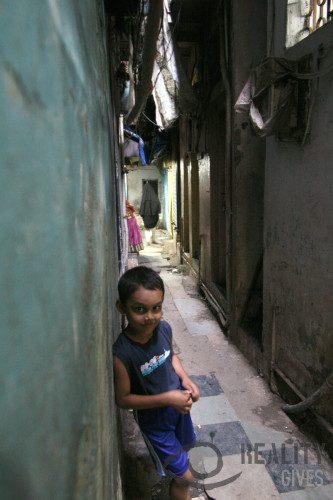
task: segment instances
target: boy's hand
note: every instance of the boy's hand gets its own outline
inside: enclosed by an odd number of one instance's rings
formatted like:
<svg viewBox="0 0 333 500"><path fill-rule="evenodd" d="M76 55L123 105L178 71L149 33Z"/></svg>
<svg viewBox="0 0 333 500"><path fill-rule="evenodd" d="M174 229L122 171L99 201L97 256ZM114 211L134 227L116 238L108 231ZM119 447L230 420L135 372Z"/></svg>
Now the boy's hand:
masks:
<svg viewBox="0 0 333 500"><path fill-rule="evenodd" d="M200 395L198 387L193 383L184 370L179 360L177 355L173 354L172 361L173 366L177 374L181 381L182 387L187 390L191 392L192 400L194 403L198 400Z"/></svg>
<svg viewBox="0 0 333 500"><path fill-rule="evenodd" d="M192 401L195 402L199 400L200 394L198 387L193 383L189 377L186 377L182 379L182 387L187 390L191 392Z"/></svg>
<svg viewBox="0 0 333 500"><path fill-rule="evenodd" d="M170 406L182 414L187 414L190 410L192 406L192 401L191 392L188 390L174 390L167 393L168 397L168 406Z"/></svg>

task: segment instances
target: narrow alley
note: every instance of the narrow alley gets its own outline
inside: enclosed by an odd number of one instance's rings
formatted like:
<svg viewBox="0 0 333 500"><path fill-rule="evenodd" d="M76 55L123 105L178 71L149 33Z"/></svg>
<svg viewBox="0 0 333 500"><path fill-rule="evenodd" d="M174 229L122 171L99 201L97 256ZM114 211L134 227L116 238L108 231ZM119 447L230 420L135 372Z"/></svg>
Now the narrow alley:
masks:
<svg viewBox="0 0 333 500"><path fill-rule="evenodd" d="M164 247L169 241L164 231L158 231L158 244L145 247L138 257L133 254L134 265L148 266L159 272L166 286L163 316L172 325L175 351L187 372L200 389L201 399L192 406L191 413L197 436L197 446L189 455L194 474L199 473L198 488L192 487L192 499L207 499L203 487L210 496L217 500L268 500L272 499L297 500L330 500L333 496L333 465L325 450L325 446L302 432L281 409L283 400L272 392L263 378L249 363L236 346L228 340L200 290L195 276L187 273L185 267L170 264L172 257ZM123 437L125 449L124 467L126 471L125 492L130 500L168 500L168 479L159 477L131 412L122 409Z"/></svg>

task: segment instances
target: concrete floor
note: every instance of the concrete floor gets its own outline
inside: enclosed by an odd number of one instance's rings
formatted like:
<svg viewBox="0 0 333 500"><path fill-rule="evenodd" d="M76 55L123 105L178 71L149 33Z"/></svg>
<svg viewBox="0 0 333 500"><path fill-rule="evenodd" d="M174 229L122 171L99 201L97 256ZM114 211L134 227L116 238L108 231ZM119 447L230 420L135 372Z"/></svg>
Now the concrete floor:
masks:
<svg viewBox="0 0 333 500"><path fill-rule="evenodd" d="M209 496L217 500L266 500L271 499L298 500L333 499L333 467L324 450L301 433L280 407L282 400L271 392L267 384L250 365L237 348L229 342L199 291L195 278L184 274L182 266L172 268L170 259L162 258L163 244L147 246L140 254L137 263L151 267L160 272L166 286L163 315L173 328L174 348L186 371L200 388L201 396L199 401L193 405L191 413L197 436L197 446L189 453L190 463L199 480L199 487L191 490L192 498L209 498L204 494L203 483ZM157 475L143 440L130 412L121 411L125 445L124 462L126 470L125 479L126 499L168 499L168 480Z"/></svg>

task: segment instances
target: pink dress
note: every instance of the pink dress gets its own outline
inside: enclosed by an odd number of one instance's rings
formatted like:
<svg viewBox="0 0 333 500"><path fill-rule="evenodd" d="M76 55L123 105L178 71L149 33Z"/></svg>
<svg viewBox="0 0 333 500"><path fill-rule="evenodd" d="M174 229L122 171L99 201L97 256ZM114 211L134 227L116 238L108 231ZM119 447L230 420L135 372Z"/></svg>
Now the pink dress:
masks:
<svg viewBox="0 0 333 500"><path fill-rule="evenodd" d="M128 252L138 252L144 249L144 247L139 229L135 215L135 210L133 205L126 200L126 215L128 228L129 248Z"/></svg>

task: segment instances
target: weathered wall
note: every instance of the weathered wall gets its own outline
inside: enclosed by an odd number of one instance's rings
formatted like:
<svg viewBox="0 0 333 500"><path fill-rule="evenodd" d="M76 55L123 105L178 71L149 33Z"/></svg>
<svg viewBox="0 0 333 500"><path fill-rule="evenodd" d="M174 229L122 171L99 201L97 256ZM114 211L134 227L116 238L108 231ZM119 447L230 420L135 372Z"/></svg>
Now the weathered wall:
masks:
<svg viewBox="0 0 333 500"><path fill-rule="evenodd" d="M266 350L270 349L270 332L272 328L274 304L278 306L275 329L276 333L276 365L296 386L306 397L322 384L333 367L333 264L332 260L333 246L333 173L332 166L333 146L330 136L332 132L333 94L333 69L319 79L317 94L314 102L309 138L305 144L279 142L273 137L267 140L265 191L265 296L264 327ZM287 52L284 48L285 26L285 9L280 5L276 12L274 47L275 55L297 60L305 55L312 54L315 72L321 43L321 50L331 46L333 31L333 23L328 24ZM333 408L324 401L321 413L333 423ZM332 54L328 53L327 57L319 61L319 68L323 70L332 64Z"/></svg>
<svg viewBox="0 0 333 500"><path fill-rule="evenodd" d="M253 134L247 115L232 113L231 127L232 213L232 279L230 336L256 367L269 378L271 374L271 362L306 397L320 386L333 368L332 322L333 278L332 252L333 241L332 220L333 208L332 175L332 161L333 145L331 140L333 96L332 92L333 64L332 38L333 26L332 21L289 50L285 51L286 14L287 2L234 0L227 3L228 53L228 72L232 89L232 105L236 102L252 70L267 56L282 57L297 60L306 56L312 56L313 72L318 68L323 74L314 84L318 84L311 120L310 135L304 145L295 142L281 142L275 137L259 138ZM200 94L203 103L198 128L203 131L200 138L192 137L186 141L186 132L180 131L185 141L201 155L199 163L200 235L200 278L225 312L229 309L224 296L224 275L226 271L221 258L227 246L225 237L221 237L225 210L223 169L224 169L223 127L225 95L218 67L218 43L217 28L223 17L214 10L214 20L205 14L206 28L200 40L202 71ZM332 398L316 407L324 417L333 422ZM256 312L254 329L241 321L247 309ZM186 217L186 170L182 168L183 217ZM181 236L183 244L187 244L186 234ZM261 308L263 302L263 320L261 325ZM183 229L189 231L184 220ZM262 251L264 263L262 271ZM253 297L254 303L247 301Z"/></svg>
<svg viewBox="0 0 333 500"><path fill-rule="evenodd" d="M211 279L211 262L210 257L211 253L211 221L210 198L210 191L211 187L210 182L210 165L209 156L206 155L198 160L199 176L199 198L200 212L199 216L200 232L200 253L199 257L200 261L200 276L205 283L209 284Z"/></svg>
<svg viewBox="0 0 333 500"><path fill-rule="evenodd" d="M250 2L238 1L228 2L225 25L223 21L224 12L220 7L205 9L205 29L199 44L203 64L201 88L202 109L200 119L192 125L189 147L198 154L199 178L200 227L198 232L200 239L200 277L204 284L215 297L224 311L232 311L230 335L246 349L248 339L245 333L238 328L239 315L247 296L258 260L262 252L263 230L263 197L265 154L265 142L255 137L252 132L246 115L236 115L232 111L233 121L228 124L231 141L227 140L226 115L226 92L221 70L220 45L220 31L228 30L224 37L228 40L228 67L233 105L247 80L251 69L266 56L266 1ZM232 177L232 193L228 193L232 200L232 242L232 267L231 271L232 291L231 296L227 298L227 258L227 230L226 197L225 164L226 148L231 148L231 165L227 165ZM193 233L186 225L186 179L184 173L182 179L184 184L182 192L184 206L182 212L184 217L182 241L185 249L187 231L190 235L189 240L192 241ZM210 58L204 57L207 53L212 54ZM182 137L187 135L182 129Z"/></svg>
<svg viewBox="0 0 333 500"><path fill-rule="evenodd" d="M247 115L233 112L234 121L232 146L232 293L233 311L231 336L237 341L244 351L249 354L248 344L253 339L239 327L240 315L246 301L258 260L262 252L263 230L263 199L265 156L265 140L257 137L253 134ZM250 74L251 69L258 65L266 55L266 19L267 15L266 0L251 2L240 0L235 2L230 2L232 9L233 28L231 32L232 68L232 92L234 105Z"/></svg>
<svg viewBox="0 0 333 500"><path fill-rule="evenodd" d="M110 140L109 115L111 103L109 96L104 31L103 1L52 0L30 2L2 2L0 13L0 133L1 141L0 158L1 284L0 315L1 331L0 360L0 421L1 499L113 499L120 498L115 419L112 386L112 374L109 362L111 337L118 328L118 318L114 308L117 273L116 227L114 214L113 167L109 146Z"/></svg>
<svg viewBox="0 0 333 500"><path fill-rule="evenodd" d="M189 187L189 225L190 229L189 236L189 244L190 254L192 257L192 261L198 262L199 257L200 247L199 240L200 242L199 232L200 228L199 226L200 210L199 187L199 171L197 155L193 153L190 158L191 160L188 167Z"/></svg>

